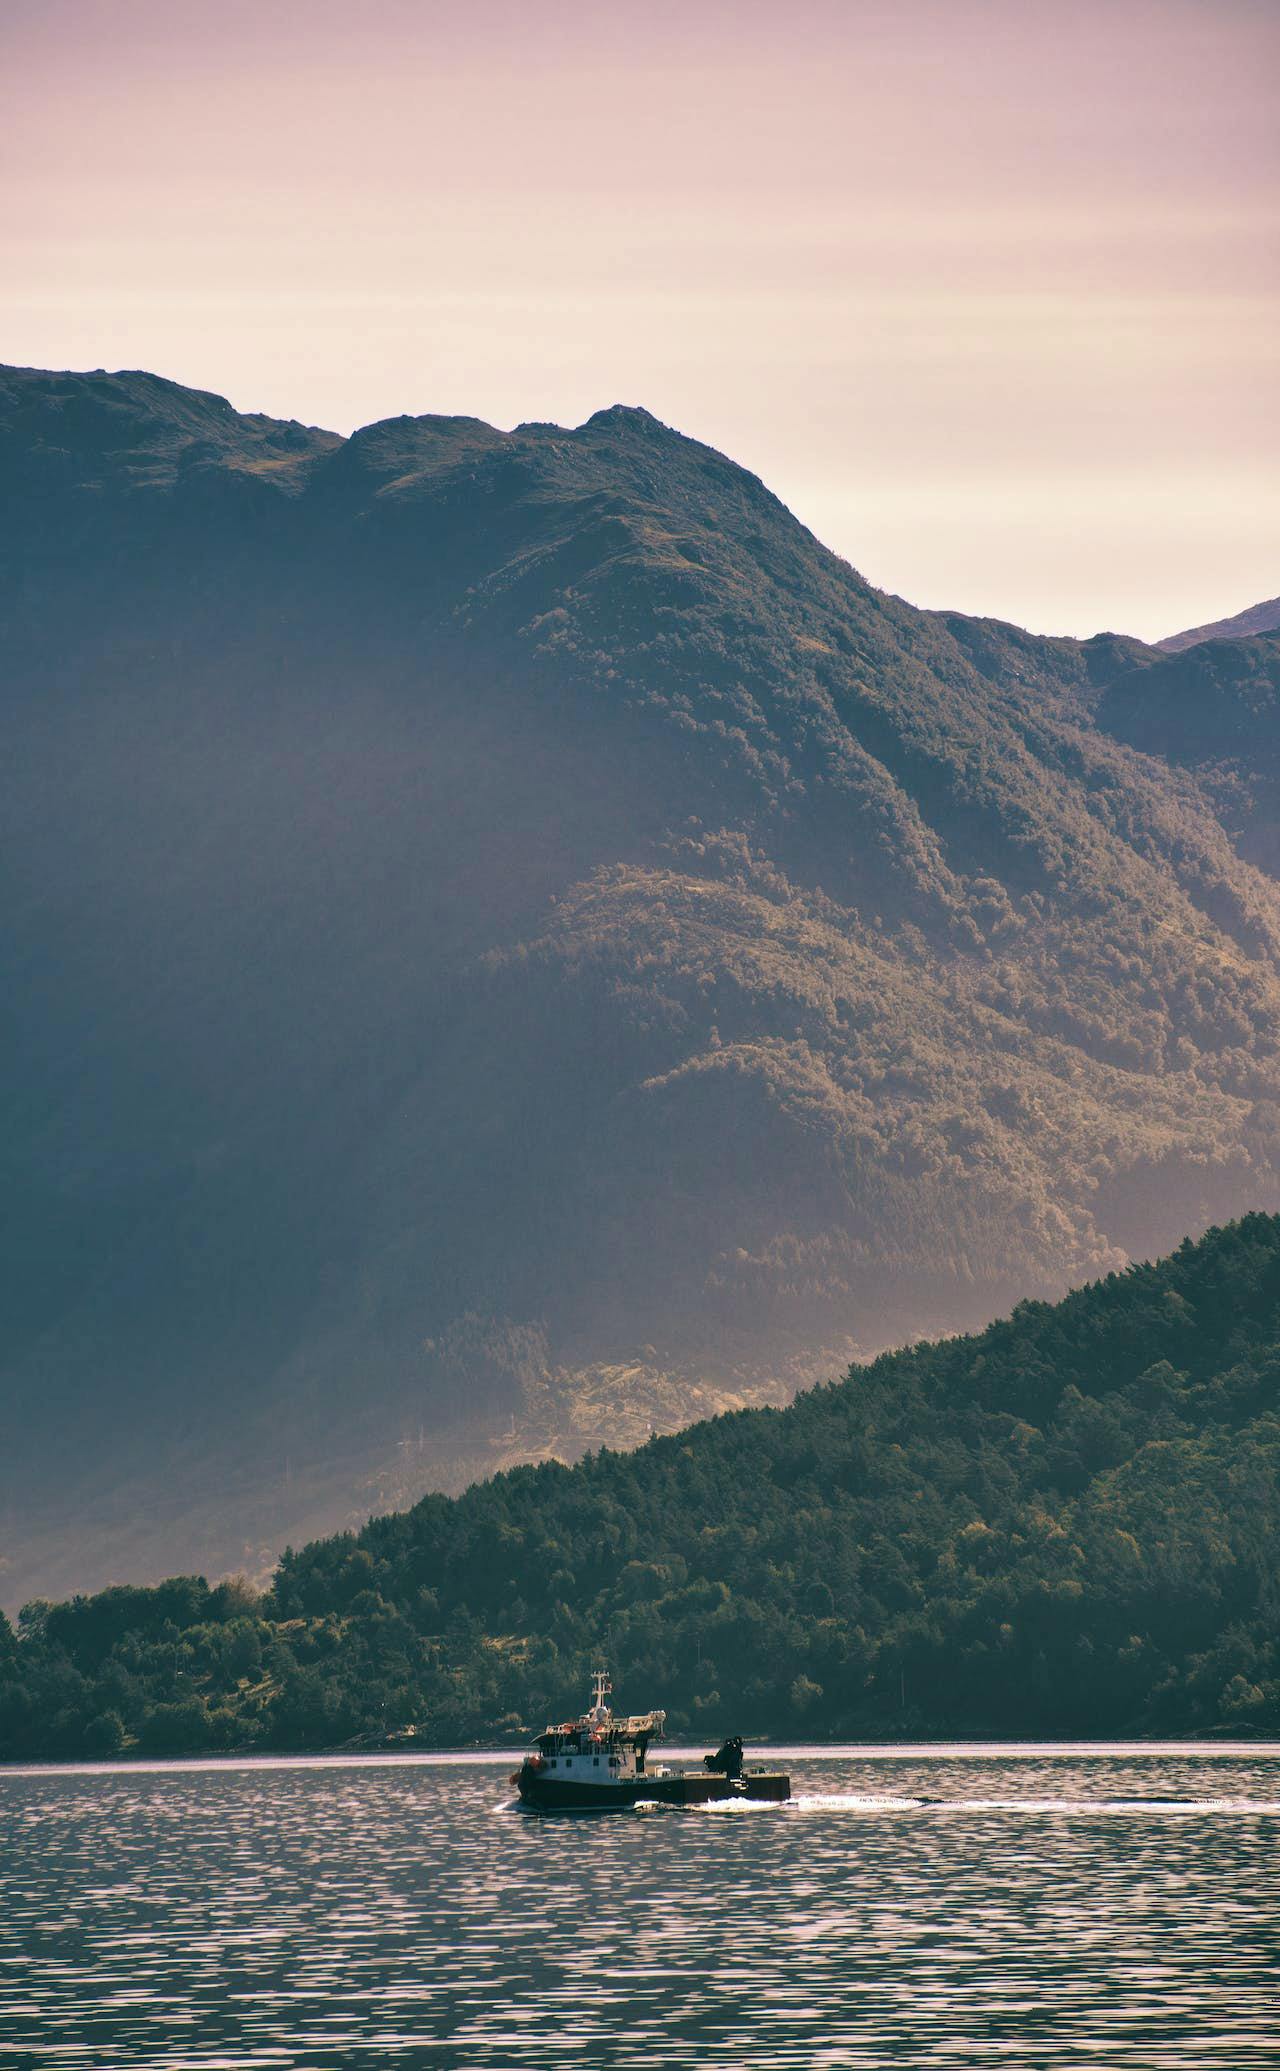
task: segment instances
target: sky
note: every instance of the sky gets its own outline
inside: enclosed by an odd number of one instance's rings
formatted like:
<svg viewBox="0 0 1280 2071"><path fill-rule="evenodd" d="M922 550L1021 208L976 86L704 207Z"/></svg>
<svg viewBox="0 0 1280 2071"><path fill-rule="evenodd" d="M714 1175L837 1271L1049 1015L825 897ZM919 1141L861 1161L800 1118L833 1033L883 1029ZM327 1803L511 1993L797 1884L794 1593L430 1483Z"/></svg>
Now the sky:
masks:
<svg viewBox="0 0 1280 2071"><path fill-rule="evenodd" d="M146 367L253 408L342 430L402 411L576 423L611 402L635 403L746 464L871 580L920 604L997 615L1045 632L1163 634L1229 614L1280 591L1276 363L1280 326L1280 0L618 0L28 0L0 0L0 360L52 367Z"/></svg>

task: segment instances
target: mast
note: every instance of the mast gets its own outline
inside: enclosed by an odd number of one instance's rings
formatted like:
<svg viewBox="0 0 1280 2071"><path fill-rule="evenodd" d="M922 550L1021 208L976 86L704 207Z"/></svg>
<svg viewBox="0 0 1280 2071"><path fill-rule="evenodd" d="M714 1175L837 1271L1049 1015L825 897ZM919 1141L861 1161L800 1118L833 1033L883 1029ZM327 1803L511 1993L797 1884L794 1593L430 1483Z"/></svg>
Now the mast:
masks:
<svg viewBox="0 0 1280 2071"><path fill-rule="evenodd" d="M603 1666L593 1671L593 1704L589 1716L599 1724L609 1717L609 1707L607 1701L612 1692L612 1685L607 1671Z"/></svg>

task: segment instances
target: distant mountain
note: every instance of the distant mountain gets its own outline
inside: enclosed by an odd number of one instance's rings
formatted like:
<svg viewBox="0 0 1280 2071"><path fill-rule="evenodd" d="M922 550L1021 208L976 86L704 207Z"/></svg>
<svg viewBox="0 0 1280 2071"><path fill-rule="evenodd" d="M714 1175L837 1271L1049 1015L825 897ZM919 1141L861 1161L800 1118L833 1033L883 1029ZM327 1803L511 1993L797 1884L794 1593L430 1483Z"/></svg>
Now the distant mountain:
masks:
<svg viewBox="0 0 1280 2071"><path fill-rule="evenodd" d="M1249 608L1231 617L1172 635L1155 644L1165 652L1178 652L1206 641L1248 637L1280 629L1280 597Z"/></svg>
<svg viewBox="0 0 1280 2071"><path fill-rule="evenodd" d="M1140 654L1099 692L1092 706L1095 723L1114 737L1197 775L1216 801L1219 814L1240 853L1273 875L1280 873L1280 636L1210 640L1167 655Z"/></svg>
<svg viewBox="0 0 1280 2071"><path fill-rule="evenodd" d="M1042 641L1006 625L922 612L877 592L815 540L753 476L637 409L606 409L575 430L426 417L375 424L348 438L250 416L150 375L0 375L0 631L5 651L6 1214L11 1285L3 1322L5 1599L180 1568L262 1570L279 1546L513 1460L632 1442L723 1405L777 1399L894 1340L976 1324L1020 1296L1062 1288L1246 1207L1280 1205L1280 891L1238 848L1219 774L1119 740L1125 684L1173 663L1132 640Z"/></svg>
<svg viewBox="0 0 1280 2071"><path fill-rule="evenodd" d="M1280 1728L1274 1549L1280 1526L1280 1218L1254 1216L1051 1305L1028 1302L984 1333L893 1353L784 1409L721 1418L624 1454L604 1450L572 1467L528 1468L286 1555L266 1596L189 1577L28 1610L18 1638L0 1617L0 1759L329 1746L412 1723L425 1746L512 1740L569 1710L597 1662L608 1659L624 1707L668 1706L672 1731L712 1739L736 1729L777 1736L1247 1732Z"/></svg>

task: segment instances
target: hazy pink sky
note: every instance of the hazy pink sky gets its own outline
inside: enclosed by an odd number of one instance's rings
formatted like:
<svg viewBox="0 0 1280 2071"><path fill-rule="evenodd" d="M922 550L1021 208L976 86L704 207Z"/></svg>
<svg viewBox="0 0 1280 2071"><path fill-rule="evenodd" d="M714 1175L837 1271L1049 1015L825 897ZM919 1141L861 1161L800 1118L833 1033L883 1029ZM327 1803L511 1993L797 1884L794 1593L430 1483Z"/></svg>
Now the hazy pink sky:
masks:
<svg viewBox="0 0 1280 2071"><path fill-rule="evenodd" d="M920 603L995 613L1043 630L1163 633L1236 610L1280 590L1276 393L1280 7L1274 0L788 0L788 5L478 0L0 0L0 359L49 366L145 366L267 411L345 429L402 410L577 423L604 403L634 401L745 462L871 579Z"/></svg>

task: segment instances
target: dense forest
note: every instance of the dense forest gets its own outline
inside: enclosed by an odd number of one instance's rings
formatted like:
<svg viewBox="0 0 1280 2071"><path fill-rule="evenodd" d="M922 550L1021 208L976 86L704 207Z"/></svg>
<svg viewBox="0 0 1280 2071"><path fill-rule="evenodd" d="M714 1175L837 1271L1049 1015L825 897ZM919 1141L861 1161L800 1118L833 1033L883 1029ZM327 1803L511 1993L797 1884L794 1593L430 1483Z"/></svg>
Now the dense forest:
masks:
<svg viewBox="0 0 1280 2071"><path fill-rule="evenodd" d="M771 1735L1254 1733L1280 1727L1280 1218L1252 1214L1155 1263L1111 1275L1053 1305L1030 1301L982 1333L903 1349L778 1408L728 1414L626 1453L599 1451L574 1466L529 1466L285 1555L269 1591L189 1577L24 1608L16 1630L0 1621L0 1752L9 1759L329 1747L413 1728L427 1745L514 1740L578 1704L591 1663L607 1657L623 1705L666 1704L673 1730L706 1739L730 1728Z"/></svg>

